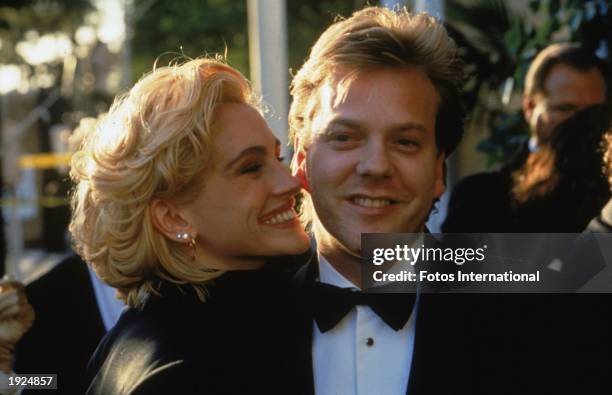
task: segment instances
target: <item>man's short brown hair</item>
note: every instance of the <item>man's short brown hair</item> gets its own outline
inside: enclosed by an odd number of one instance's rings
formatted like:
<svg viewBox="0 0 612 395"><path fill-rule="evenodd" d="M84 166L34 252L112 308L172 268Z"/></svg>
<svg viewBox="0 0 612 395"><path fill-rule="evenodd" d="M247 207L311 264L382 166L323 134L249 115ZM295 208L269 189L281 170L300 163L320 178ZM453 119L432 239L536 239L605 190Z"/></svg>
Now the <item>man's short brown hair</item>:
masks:
<svg viewBox="0 0 612 395"><path fill-rule="evenodd" d="M350 18L336 22L325 31L314 45L308 58L293 80L291 88L293 99L289 114L290 139L294 144L298 141L300 150L311 135L310 124L315 115L318 102L318 90L339 67L353 71L382 68L418 67L430 78L441 98L441 102L436 119L436 144L439 150L448 156L460 142L463 132L463 121L465 113L460 96L461 88L464 81L464 66L458 55L457 47L442 24L433 17L424 13L412 14L405 9L394 11L386 8L368 7L353 14Z"/></svg>
<svg viewBox="0 0 612 395"><path fill-rule="evenodd" d="M525 96L532 97L537 94L546 94L544 85L549 73L555 65L562 64L583 72L588 71L596 67L606 81L606 85L609 85L609 76L603 61L597 58L593 52L577 43L563 43L561 44L553 44L545 48L539 52L530 65L525 78ZM609 96L609 86L607 86L606 92L606 96Z"/></svg>

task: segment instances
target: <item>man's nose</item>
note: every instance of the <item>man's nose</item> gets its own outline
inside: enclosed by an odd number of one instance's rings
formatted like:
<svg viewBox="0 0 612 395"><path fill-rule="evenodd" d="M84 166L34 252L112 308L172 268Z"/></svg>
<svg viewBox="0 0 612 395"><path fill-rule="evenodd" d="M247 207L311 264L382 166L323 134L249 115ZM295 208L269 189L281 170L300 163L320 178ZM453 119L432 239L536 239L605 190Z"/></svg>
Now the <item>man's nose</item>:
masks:
<svg viewBox="0 0 612 395"><path fill-rule="evenodd" d="M357 166L357 172L359 175L378 178L391 176L393 168L388 148L384 142L372 141L367 146L363 156Z"/></svg>

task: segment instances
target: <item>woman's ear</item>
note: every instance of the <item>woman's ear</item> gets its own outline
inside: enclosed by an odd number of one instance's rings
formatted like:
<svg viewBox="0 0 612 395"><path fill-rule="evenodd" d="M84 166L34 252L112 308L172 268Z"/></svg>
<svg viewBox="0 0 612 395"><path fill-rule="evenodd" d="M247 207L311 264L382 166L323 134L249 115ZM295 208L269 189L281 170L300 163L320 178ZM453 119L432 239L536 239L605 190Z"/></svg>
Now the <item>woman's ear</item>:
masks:
<svg viewBox="0 0 612 395"><path fill-rule="evenodd" d="M190 239L196 237L196 232L187 219L177 209L173 204L163 199L154 199L149 205L150 214L154 228L159 232L171 240L183 242L186 241L184 235L184 234L188 234Z"/></svg>

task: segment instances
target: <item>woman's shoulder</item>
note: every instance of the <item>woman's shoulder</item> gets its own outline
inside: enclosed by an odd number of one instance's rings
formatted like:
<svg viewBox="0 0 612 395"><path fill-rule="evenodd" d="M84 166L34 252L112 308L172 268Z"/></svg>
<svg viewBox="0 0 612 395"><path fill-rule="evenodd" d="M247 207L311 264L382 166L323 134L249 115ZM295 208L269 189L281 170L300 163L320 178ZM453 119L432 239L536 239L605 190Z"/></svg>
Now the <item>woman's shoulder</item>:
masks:
<svg viewBox="0 0 612 395"><path fill-rule="evenodd" d="M121 388L135 388L141 378L154 374L165 374L165 369L173 368L168 372L173 372L181 364L193 358L195 351L192 345L201 343L196 341L196 331L205 331L207 326L203 322L207 320L206 305L197 301L194 297L186 294L182 298L177 295L167 296L151 295L141 307L128 308L121 316L117 323L104 337L90 360L87 371L87 382L91 383L90 388L104 388L108 385L121 383ZM110 393L101 390L89 392L93 394ZM125 375L127 371L132 373Z"/></svg>

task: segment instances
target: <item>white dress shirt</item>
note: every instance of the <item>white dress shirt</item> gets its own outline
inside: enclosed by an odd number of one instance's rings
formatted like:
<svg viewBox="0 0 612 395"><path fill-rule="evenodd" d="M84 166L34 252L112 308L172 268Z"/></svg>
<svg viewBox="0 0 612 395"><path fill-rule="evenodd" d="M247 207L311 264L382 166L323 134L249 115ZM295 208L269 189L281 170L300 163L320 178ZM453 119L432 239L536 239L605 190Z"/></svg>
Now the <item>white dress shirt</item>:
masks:
<svg viewBox="0 0 612 395"><path fill-rule="evenodd" d="M337 395L406 394L413 353L418 302L415 306L407 324L399 331L392 330L369 306L356 306L332 329L324 333L320 332L313 320L313 333L312 352L315 393L319 395ZM358 289L331 266L322 255L319 255L319 278L321 282L344 288Z"/></svg>
<svg viewBox="0 0 612 395"><path fill-rule="evenodd" d="M102 282L97 276L91 267L87 265L88 270L98 306L99 312L106 330L107 331L111 329L117 322L125 305L124 303L116 298L116 289L109 286Z"/></svg>

